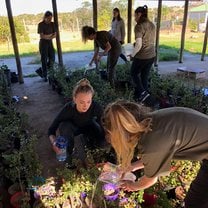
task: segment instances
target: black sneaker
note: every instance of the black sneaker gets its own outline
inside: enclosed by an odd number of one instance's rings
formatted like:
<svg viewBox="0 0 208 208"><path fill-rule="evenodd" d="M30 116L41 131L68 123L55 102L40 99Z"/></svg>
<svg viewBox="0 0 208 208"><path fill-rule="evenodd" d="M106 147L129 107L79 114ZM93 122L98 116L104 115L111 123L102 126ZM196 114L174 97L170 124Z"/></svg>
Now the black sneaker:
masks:
<svg viewBox="0 0 208 208"><path fill-rule="evenodd" d="M40 68L39 68L35 71L42 79L43 77L42 70L41 66Z"/></svg>
<svg viewBox="0 0 208 208"><path fill-rule="evenodd" d="M73 170L77 168L74 164L68 163L66 163L65 166L68 170L69 169Z"/></svg>
<svg viewBox="0 0 208 208"><path fill-rule="evenodd" d="M138 99L139 102L143 103L150 95L147 91L146 91L142 92L142 93Z"/></svg>

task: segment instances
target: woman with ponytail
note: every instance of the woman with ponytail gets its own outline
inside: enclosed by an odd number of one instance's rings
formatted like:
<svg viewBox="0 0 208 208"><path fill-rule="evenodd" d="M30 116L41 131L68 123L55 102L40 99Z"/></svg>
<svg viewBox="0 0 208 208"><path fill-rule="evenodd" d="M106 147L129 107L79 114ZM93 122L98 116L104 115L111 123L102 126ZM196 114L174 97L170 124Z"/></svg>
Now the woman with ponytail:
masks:
<svg viewBox="0 0 208 208"><path fill-rule="evenodd" d="M67 151L68 155L68 162L71 162L71 157L73 152L75 140L76 140L77 136L82 135L81 144L79 147L78 151L80 154L78 159L85 160L84 148L80 148L86 146L89 148L99 147L103 145L104 139L104 131L101 125L101 118L103 111L102 107L98 103L93 100L94 90L89 81L85 78L78 81L73 90L73 101L66 104L63 108L58 114L52 123L48 130L48 135L52 145L55 152L57 152L60 150L55 146L55 142L57 134L57 130L59 130L59 135L63 136L63 137L67 138L68 142L68 147Z"/></svg>
<svg viewBox="0 0 208 208"><path fill-rule="evenodd" d="M118 61L118 59L121 53L121 46L118 40L110 33L106 31L96 31L93 27L87 26L83 26L82 29L82 39L85 44L88 40L94 40L95 46L94 54L89 64L91 66L93 62L97 64L101 59L103 56L107 55L107 70L108 82L109 80L111 86L115 88L116 74L116 65ZM103 49L103 52L99 52L99 48Z"/></svg>
<svg viewBox="0 0 208 208"><path fill-rule="evenodd" d="M131 68L131 75L133 82L135 86L135 97L139 102L143 102L150 96L148 92L148 79L150 71L151 68L155 58L155 26L148 18L148 8L146 5L142 7L138 7L135 11L135 20L137 24L136 25L134 30L135 34L135 44L133 52L131 56L133 60Z"/></svg>
<svg viewBox="0 0 208 208"><path fill-rule="evenodd" d="M201 161L201 167L195 179L192 183L188 192L185 198L185 207L190 208L203 208L208 207L208 185L207 181L208 175L208 130L207 126L208 122L208 116L190 108L180 107L172 107L151 112L139 104L127 101L116 101L106 107L103 116L103 124L106 134L106 138L115 150L117 157L119 167L121 167L120 171L126 172L144 169L144 174L139 180L134 182L130 181L121 181L120 186L123 189L127 191L136 191L145 189L155 184L160 176L168 175L171 170L171 160L184 160ZM135 153L135 149L137 149L138 155L137 154L138 161L131 163L131 162ZM108 169L108 163L105 164L105 169Z"/></svg>

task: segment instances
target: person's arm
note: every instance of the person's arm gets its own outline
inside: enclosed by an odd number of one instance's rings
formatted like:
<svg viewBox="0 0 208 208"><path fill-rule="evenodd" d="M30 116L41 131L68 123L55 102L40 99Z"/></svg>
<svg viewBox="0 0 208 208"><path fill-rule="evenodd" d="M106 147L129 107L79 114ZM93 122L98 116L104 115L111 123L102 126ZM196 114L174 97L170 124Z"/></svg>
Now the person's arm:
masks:
<svg viewBox="0 0 208 208"><path fill-rule="evenodd" d="M94 61L96 63L99 52L99 48L98 45L95 49L94 54L89 64L89 65L93 65L92 64Z"/></svg>
<svg viewBox="0 0 208 208"><path fill-rule="evenodd" d="M66 104L58 114L55 118L52 123L48 129L48 136L52 143L55 136L56 138L56 132L58 128L60 123L63 121L70 120L70 115L71 115L70 111L70 107L69 104Z"/></svg>
<svg viewBox="0 0 208 208"><path fill-rule="evenodd" d="M132 52L131 57L134 57L140 50L142 46L142 38L137 38L135 44L133 51L133 54Z"/></svg>
<svg viewBox="0 0 208 208"><path fill-rule="evenodd" d="M129 192L142 190L150 187L156 183L158 179L158 177L157 176L153 177L150 178L144 175L145 176L142 176L139 180L135 182L129 181L122 181L120 187L121 188L125 190L125 191L129 191Z"/></svg>
<svg viewBox="0 0 208 208"><path fill-rule="evenodd" d="M99 55L99 61L102 57L103 56L107 55L111 48L111 44L108 42L110 41L108 41L105 46L105 50L101 53Z"/></svg>
<svg viewBox="0 0 208 208"><path fill-rule="evenodd" d="M56 37L56 32L51 34L45 35L47 34L40 33L40 37L41 39L50 40Z"/></svg>
<svg viewBox="0 0 208 208"><path fill-rule="evenodd" d="M128 170L128 171L133 172L137 170L145 168L144 167L144 166L141 160L137 160L136 162L131 163L131 165Z"/></svg>
<svg viewBox="0 0 208 208"><path fill-rule="evenodd" d="M121 31L121 42L120 40L121 44L124 44L125 34L125 25L123 20L121 20L121 26L120 31L121 29L120 33Z"/></svg>

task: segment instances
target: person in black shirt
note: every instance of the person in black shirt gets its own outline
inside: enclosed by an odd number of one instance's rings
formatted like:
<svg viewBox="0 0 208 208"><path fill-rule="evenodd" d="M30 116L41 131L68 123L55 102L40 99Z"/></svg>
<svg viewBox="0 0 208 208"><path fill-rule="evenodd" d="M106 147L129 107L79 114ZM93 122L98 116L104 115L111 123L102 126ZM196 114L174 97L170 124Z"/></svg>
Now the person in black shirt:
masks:
<svg viewBox="0 0 208 208"><path fill-rule="evenodd" d="M85 44L87 40L94 40L95 42L96 49L95 50L94 55L89 65L90 65L94 62L97 64L100 60L102 56L108 55L107 60L107 65L108 79L112 87L116 86L115 85L115 67L117 63L119 57L121 53L121 46L118 40L110 33L106 31L98 31L96 32L94 28L88 26L84 26L82 29L82 39ZM99 47L103 49L104 51L101 53L99 53Z"/></svg>
<svg viewBox="0 0 208 208"><path fill-rule="evenodd" d="M52 18L52 14L50 11L46 11L44 15L43 21L41 21L38 25L38 34L40 34L39 49L41 56L42 70L42 74L39 75L44 78L44 81L47 81L47 67L52 67L54 63L55 59L55 51L53 45L52 39L56 37L56 30L54 22L51 22Z"/></svg>
<svg viewBox="0 0 208 208"><path fill-rule="evenodd" d="M92 100L94 94L94 90L89 81L84 78L77 83L73 90L73 101L66 104L56 117L52 123L48 130L48 135L54 150L56 153L60 150L55 145L56 136L58 129L60 135L68 139L68 146L67 151L68 155L68 159L69 163L73 152L74 146L77 141L78 136L83 135L80 140L78 145L79 147L77 150L79 159L85 160L85 154L84 147L87 146L88 148L101 147L104 143L105 140L104 135L104 130L101 124L101 117L103 112L103 108L96 102Z"/></svg>

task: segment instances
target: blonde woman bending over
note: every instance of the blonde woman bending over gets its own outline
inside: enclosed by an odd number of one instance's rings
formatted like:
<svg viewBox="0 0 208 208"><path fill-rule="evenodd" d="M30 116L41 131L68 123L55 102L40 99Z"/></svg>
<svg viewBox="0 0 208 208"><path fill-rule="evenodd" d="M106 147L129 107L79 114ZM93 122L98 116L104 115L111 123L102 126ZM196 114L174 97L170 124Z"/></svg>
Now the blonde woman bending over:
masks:
<svg viewBox="0 0 208 208"><path fill-rule="evenodd" d="M190 160L201 161L201 167L195 179L192 183L188 192L185 198L185 208L208 208L208 151L208 116L190 108L180 107L173 107L150 112L145 109L141 106L135 103L127 101L118 101L108 105L104 112L103 122L106 133L106 137L113 147L117 155L118 162L121 166L123 171L134 171L140 169L144 169L144 175L137 182L127 181L123 181L120 187L127 191L136 191L147 188L156 183L159 176L169 174L171 167L171 160ZM134 154L135 148L138 148L138 161L131 163Z"/></svg>

